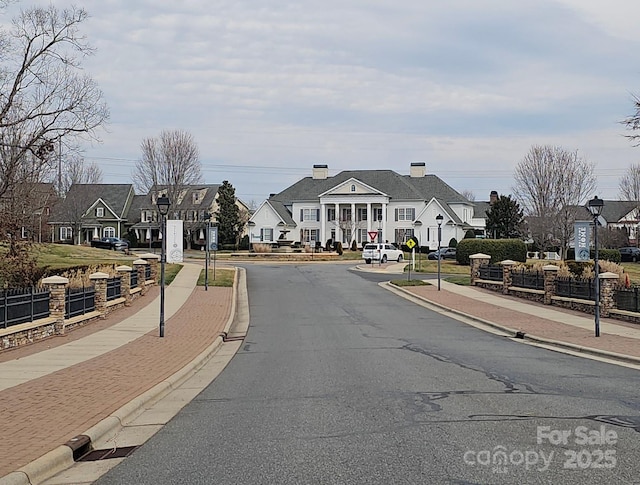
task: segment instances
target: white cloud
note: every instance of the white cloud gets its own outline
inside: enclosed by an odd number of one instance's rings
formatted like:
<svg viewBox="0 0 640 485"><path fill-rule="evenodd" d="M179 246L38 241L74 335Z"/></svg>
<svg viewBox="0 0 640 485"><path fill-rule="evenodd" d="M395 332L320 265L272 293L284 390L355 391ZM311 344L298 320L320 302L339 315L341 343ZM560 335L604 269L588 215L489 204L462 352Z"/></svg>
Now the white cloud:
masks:
<svg viewBox="0 0 640 485"><path fill-rule="evenodd" d="M533 144L551 143L583 151L601 166L603 196L615 197L616 177L638 158L618 122L632 112L630 92L636 92L639 64L631 54L640 46L640 35L630 28L640 8L627 1L543 0L522 3L509 0L409 0L400 3L387 0L340 0L283 2L185 0L181 2L105 0L85 2L92 17L86 25L86 34L99 51L85 65L104 91L112 113L112 123L102 145L90 147L86 154L101 163L109 181L122 181L138 155L141 140L170 127L190 130L200 145L207 183L229 179L243 198L259 200L310 173L313 163L327 162L333 174L341 169L390 168L407 174L410 160L420 160L456 189L472 189L480 199L492 189L510 193L512 169Z"/></svg>

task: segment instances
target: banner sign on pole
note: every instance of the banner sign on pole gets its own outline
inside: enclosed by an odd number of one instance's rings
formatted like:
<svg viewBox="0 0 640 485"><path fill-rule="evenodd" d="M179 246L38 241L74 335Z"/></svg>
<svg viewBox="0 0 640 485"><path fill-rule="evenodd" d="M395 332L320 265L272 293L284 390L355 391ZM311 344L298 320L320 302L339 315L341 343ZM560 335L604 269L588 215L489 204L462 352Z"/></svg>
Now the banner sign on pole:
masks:
<svg viewBox="0 0 640 485"><path fill-rule="evenodd" d="M166 233L167 262L172 263L179 263L183 262L183 220L166 220Z"/></svg>
<svg viewBox="0 0 640 485"><path fill-rule="evenodd" d="M590 236L589 227L591 223L588 221L576 221L574 224L575 250L575 261L588 261L590 258Z"/></svg>
<svg viewBox="0 0 640 485"><path fill-rule="evenodd" d="M212 251L217 251L218 249L218 227L210 227L209 230L209 250Z"/></svg>

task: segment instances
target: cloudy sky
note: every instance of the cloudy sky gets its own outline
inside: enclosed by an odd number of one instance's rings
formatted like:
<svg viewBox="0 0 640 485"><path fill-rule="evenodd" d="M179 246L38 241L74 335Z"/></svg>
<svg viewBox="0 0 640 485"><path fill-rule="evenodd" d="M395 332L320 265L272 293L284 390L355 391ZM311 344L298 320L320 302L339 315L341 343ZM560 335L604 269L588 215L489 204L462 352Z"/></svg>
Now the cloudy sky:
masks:
<svg viewBox="0 0 640 485"><path fill-rule="evenodd" d="M428 170L459 191L471 191L477 200L487 200L491 190L512 194L514 168L534 144L560 145L594 163L601 198L617 198L619 179L631 164L640 162L640 148L633 148L620 121L633 112L633 94L640 94L640 32L636 23L640 15L640 3L629 0L378 0L181 0L75 0L91 14L83 29L98 52L84 64L98 82L111 109L111 123L100 135L103 143L86 146L85 157L102 167L105 183L128 183L143 138L157 136L164 128L190 131L199 145L206 183L231 182L242 200L258 202L310 174L313 164L327 163L331 175L349 169L391 169L407 175L411 161L424 161ZM22 0L21 7L48 1ZM61 8L72 3L60 0L52 3Z"/></svg>

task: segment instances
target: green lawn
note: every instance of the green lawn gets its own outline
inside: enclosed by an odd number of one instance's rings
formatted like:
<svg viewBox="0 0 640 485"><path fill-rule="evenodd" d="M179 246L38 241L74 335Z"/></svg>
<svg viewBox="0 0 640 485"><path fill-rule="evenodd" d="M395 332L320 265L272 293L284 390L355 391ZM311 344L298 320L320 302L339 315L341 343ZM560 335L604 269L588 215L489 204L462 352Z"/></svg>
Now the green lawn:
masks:
<svg viewBox="0 0 640 485"><path fill-rule="evenodd" d="M212 268L209 268L207 286L231 287L233 286L235 271L234 269L224 268L223 269L217 268L215 272L215 280L214 277L214 272ZM197 284L199 286L205 286L205 270L203 269L200 274Z"/></svg>

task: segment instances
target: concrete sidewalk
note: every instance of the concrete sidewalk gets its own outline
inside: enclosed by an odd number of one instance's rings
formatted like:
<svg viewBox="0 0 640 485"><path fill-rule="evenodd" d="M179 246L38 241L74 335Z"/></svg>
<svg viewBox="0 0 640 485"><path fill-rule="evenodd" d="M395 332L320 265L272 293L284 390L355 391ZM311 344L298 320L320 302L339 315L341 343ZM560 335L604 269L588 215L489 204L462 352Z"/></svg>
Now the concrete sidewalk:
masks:
<svg viewBox="0 0 640 485"><path fill-rule="evenodd" d="M185 264L165 293L165 338L158 337L159 303L157 298L147 302L136 301L138 311L110 327L69 343L0 363L0 434L4 443L0 455L0 483L37 483L68 465L73 458L70 448L64 445L74 437L92 432L95 439L121 423L118 418L102 426L106 419L133 402L139 407L145 405L138 397L145 394L147 402L154 398L152 389L157 389L156 394L176 386L177 382L204 362L222 342L221 334L229 329L235 309L236 288L209 287L208 291L195 286L202 267L196 264ZM117 312L113 313L109 318L117 318Z"/></svg>
<svg viewBox="0 0 640 485"><path fill-rule="evenodd" d="M640 365L640 326L609 318L600 318L600 337L595 337L595 323L594 316L575 311L553 307L495 293L488 290L452 284L442 280L440 292L433 280L430 285L398 288L393 290L408 294L454 315L480 323L501 331L508 335L555 348L590 355L617 362Z"/></svg>

